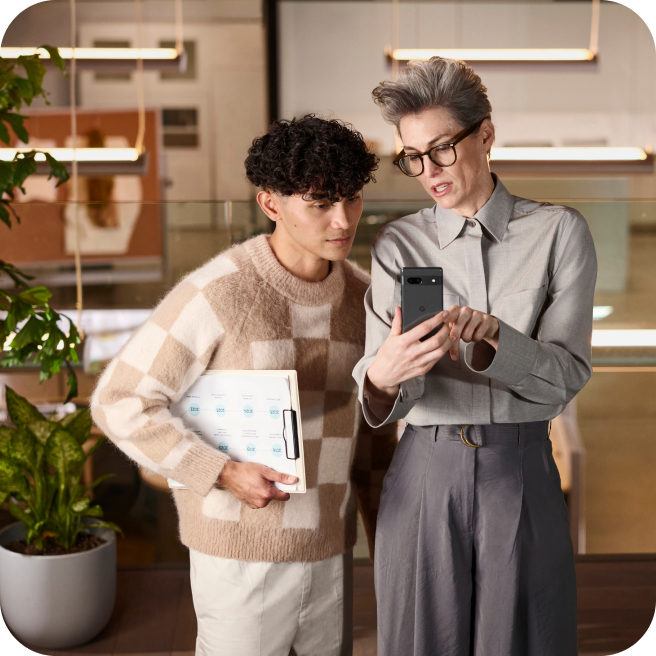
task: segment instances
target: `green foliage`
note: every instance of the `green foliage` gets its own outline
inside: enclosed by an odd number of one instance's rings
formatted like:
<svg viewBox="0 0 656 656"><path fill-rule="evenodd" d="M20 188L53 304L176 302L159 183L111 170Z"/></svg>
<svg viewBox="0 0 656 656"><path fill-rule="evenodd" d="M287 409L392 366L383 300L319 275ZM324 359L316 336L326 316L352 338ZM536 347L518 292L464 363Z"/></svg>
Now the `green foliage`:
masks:
<svg viewBox="0 0 656 656"><path fill-rule="evenodd" d="M66 366L69 389L67 400L77 395L77 379L70 364L79 361L74 347L81 342L75 326L66 316L69 331L63 332L60 327L62 317L49 306L50 292L44 287L30 287L32 277L0 259L0 275L4 273L14 282L14 288L10 292L0 288L0 323L0 366L15 366L28 362L40 363L40 380L46 380ZM26 117L19 112L24 105L30 106L35 97L42 97L47 103L47 95L42 86L46 68L36 55L19 57L14 63L0 57L0 140L9 146L12 132L24 143L29 143L29 135L25 125ZM12 221L21 222L12 205L15 188L23 190L26 179L37 171L36 159L38 152L18 153L12 162L0 161L0 220L11 229ZM69 179L68 170L48 153L44 153L50 171L49 178L56 178L58 186ZM56 48L42 46L48 52L53 63L65 74L65 66ZM25 72L24 76L17 73L21 69Z"/></svg>
<svg viewBox="0 0 656 656"><path fill-rule="evenodd" d="M101 527L123 533L115 523L99 521L91 524L82 522L85 517L102 518L103 512L99 505L91 505L90 491L110 474L99 478L87 487L81 480L85 462L101 443L103 438L86 453L82 447L90 437L91 419L88 409L80 409L57 422L45 419L34 406L7 386L6 391L7 409L16 428L0 426L0 504L8 499L9 512L27 527L27 543L42 549L46 538L66 549L73 546L80 531L90 527Z"/></svg>
<svg viewBox="0 0 656 656"><path fill-rule="evenodd" d="M29 143L29 135L24 123L27 117L19 113L24 104L30 106L34 98L41 97L47 102L47 94L42 86L43 78L47 70L37 54L19 57L15 63L0 57L0 140L9 146L11 137L10 128L23 143ZM6 194L9 198L0 198L0 219L10 227L12 216L19 221L10 204L14 197L14 188L23 189L24 180L36 171L36 150L31 152L17 154L12 162L0 162L0 197ZM46 158L50 169L49 178L56 177L58 186L70 179L66 168L46 153ZM42 46L49 52L52 62L65 74L65 66L56 48ZM26 76L21 76L16 71L22 68Z"/></svg>

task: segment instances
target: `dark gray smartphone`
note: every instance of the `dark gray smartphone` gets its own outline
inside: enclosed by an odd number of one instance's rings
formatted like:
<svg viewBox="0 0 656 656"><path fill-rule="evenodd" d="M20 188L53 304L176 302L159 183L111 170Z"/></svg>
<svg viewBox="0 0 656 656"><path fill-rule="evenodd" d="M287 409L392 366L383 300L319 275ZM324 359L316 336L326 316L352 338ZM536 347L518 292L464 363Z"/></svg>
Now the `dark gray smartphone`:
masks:
<svg viewBox="0 0 656 656"><path fill-rule="evenodd" d="M439 267L403 267L401 275L401 302L403 334L439 313L443 310L443 270ZM419 341L423 341L434 335L441 328L441 324Z"/></svg>

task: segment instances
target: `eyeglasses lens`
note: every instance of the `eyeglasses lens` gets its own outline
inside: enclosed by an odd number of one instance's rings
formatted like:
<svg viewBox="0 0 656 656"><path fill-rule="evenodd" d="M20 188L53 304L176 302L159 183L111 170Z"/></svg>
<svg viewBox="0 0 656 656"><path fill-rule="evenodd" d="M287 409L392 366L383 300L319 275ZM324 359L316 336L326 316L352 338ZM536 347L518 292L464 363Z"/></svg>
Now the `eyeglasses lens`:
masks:
<svg viewBox="0 0 656 656"><path fill-rule="evenodd" d="M450 145L439 145L430 150L429 156L433 162L439 166L443 166L447 167L453 165L456 159L456 155L455 148Z"/></svg>
<svg viewBox="0 0 656 656"><path fill-rule="evenodd" d="M455 148L450 145L439 145L429 151L429 158L438 166L448 167L454 164L456 160ZM407 175L415 177L421 174L424 168L423 157L418 155L407 155L399 160L399 165L403 172Z"/></svg>

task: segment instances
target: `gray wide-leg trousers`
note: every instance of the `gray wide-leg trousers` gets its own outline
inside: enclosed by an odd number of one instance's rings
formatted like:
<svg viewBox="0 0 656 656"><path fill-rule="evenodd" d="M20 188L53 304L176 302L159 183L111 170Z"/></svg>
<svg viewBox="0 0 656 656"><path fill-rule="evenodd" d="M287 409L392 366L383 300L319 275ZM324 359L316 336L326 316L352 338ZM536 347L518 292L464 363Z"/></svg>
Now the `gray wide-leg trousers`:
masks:
<svg viewBox="0 0 656 656"><path fill-rule="evenodd" d="M375 582L378 607L378 656L577 656L576 586L574 560L567 514L548 435L548 421L528 423L469 426L462 431L466 440L481 447L468 446L461 440L461 426L407 426L385 479L376 533Z"/></svg>

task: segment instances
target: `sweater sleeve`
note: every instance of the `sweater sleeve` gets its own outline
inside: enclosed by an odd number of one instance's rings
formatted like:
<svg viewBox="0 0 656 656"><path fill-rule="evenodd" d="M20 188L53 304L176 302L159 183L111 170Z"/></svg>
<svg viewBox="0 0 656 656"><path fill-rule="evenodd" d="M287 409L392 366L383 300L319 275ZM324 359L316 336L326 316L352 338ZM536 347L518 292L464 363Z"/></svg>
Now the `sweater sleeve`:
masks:
<svg viewBox="0 0 656 656"><path fill-rule="evenodd" d="M360 421L355 455L351 477L356 493L358 508L362 517L367 538L370 556L373 561L374 554L376 523L382 490L383 481L392 459L397 442L397 423L386 424L373 429L363 417L359 402L358 409Z"/></svg>
<svg viewBox="0 0 656 656"><path fill-rule="evenodd" d="M215 484L228 458L214 449L185 427L180 419L173 416L169 409L171 403L177 401L206 368L213 354L220 345L225 330L216 313L216 291L217 279L238 270L228 257L219 256L184 280L167 295L150 318L130 340L101 376L91 400L91 409L94 421L123 452L140 465L162 476L176 480L200 496L206 496Z"/></svg>

